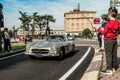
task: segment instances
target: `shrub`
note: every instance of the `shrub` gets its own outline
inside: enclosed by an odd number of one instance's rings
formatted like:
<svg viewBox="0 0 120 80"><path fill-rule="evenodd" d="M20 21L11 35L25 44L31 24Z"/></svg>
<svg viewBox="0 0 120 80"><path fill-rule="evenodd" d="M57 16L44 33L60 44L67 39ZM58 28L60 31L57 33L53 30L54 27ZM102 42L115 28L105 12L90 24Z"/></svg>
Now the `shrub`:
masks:
<svg viewBox="0 0 120 80"><path fill-rule="evenodd" d="M90 33L92 32L87 28L83 30L82 35L82 36L86 36Z"/></svg>

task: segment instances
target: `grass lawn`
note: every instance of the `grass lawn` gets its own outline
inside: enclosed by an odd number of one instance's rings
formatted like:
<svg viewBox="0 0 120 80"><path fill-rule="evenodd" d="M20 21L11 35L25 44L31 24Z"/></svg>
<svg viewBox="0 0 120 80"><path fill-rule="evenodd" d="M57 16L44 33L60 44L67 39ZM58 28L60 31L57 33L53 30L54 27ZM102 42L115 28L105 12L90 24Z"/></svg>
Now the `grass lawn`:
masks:
<svg viewBox="0 0 120 80"><path fill-rule="evenodd" d="M15 50L16 50L25 48L26 44L24 42L20 42L18 43L13 43L11 44L13 52Z"/></svg>
<svg viewBox="0 0 120 80"><path fill-rule="evenodd" d="M120 42L120 35L118 35L118 39Z"/></svg>
<svg viewBox="0 0 120 80"><path fill-rule="evenodd" d="M25 48L26 44L23 42L19 42L17 43L11 43L12 51L13 51ZM3 44L2 48L2 52L0 52L1 53L5 52L4 51L4 47L3 49L4 45Z"/></svg>

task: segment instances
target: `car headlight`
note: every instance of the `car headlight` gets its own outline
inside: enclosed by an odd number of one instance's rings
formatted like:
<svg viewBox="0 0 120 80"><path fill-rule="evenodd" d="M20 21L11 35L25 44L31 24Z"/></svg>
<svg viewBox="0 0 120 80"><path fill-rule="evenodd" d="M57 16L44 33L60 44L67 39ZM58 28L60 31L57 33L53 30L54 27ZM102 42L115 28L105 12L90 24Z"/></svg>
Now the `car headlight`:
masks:
<svg viewBox="0 0 120 80"><path fill-rule="evenodd" d="M56 53L57 52L57 48L53 47L51 49L51 53Z"/></svg>
<svg viewBox="0 0 120 80"><path fill-rule="evenodd" d="M29 52L30 48L30 46L28 44L26 47L26 52Z"/></svg>

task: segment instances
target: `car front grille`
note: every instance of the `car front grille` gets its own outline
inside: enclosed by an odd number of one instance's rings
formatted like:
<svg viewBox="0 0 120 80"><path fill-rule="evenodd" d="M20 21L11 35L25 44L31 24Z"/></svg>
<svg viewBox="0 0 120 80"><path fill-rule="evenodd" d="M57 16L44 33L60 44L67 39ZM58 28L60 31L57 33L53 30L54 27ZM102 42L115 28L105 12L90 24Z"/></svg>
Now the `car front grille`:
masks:
<svg viewBox="0 0 120 80"><path fill-rule="evenodd" d="M32 49L32 52L35 53L45 54L49 53L49 50L47 49Z"/></svg>

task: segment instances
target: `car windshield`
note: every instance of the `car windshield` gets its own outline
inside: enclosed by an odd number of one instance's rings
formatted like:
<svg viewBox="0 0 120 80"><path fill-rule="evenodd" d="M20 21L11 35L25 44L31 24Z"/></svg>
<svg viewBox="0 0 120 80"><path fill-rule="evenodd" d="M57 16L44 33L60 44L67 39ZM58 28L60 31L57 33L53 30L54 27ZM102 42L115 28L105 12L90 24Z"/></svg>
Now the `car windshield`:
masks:
<svg viewBox="0 0 120 80"><path fill-rule="evenodd" d="M48 36L46 40L49 41L64 41L64 36L60 35L50 35L52 36Z"/></svg>

